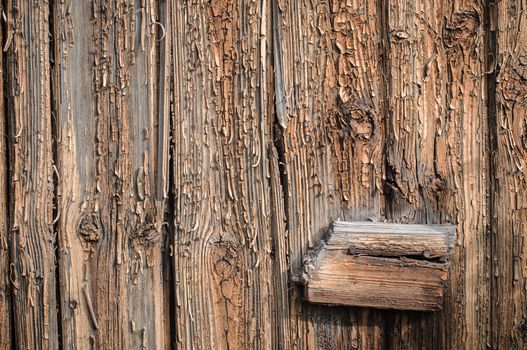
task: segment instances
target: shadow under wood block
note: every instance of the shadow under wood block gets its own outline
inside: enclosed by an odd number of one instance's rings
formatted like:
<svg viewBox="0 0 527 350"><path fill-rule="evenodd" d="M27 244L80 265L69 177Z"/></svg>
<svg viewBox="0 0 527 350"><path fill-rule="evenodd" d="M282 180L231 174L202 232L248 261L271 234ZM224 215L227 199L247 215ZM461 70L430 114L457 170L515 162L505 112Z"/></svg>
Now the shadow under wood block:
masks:
<svg viewBox="0 0 527 350"><path fill-rule="evenodd" d="M449 225L422 225L354 222L335 222L332 227L330 238L304 258L304 270L302 278L305 287L304 292L306 300L314 303L333 304L388 309L431 311L442 309L444 289L448 282L450 260L454 250L457 227Z"/></svg>

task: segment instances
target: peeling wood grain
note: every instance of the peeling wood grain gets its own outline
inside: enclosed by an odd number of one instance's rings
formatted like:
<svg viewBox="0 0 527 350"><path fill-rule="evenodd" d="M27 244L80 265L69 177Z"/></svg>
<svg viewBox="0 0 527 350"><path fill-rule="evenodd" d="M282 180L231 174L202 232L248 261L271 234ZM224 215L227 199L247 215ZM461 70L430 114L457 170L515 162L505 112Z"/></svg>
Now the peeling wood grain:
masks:
<svg viewBox="0 0 527 350"><path fill-rule="evenodd" d="M274 2L273 26L275 39L274 51L276 66L275 82L277 96L277 122L282 126L287 119L287 128L283 131L282 142L284 146L285 182L290 268L291 274L297 274L303 256L322 236L331 222L338 218L358 220L381 220L383 215L382 181L384 170L383 154L384 124L384 92L382 62L382 10L376 1L278 1ZM353 349L383 349L381 312L372 310L338 310L343 320L325 315L328 309L310 305L303 305L301 291L293 288L290 298L292 348L330 348L337 346ZM351 322L355 327L340 328L341 322ZM279 115L284 102L286 116Z"/></svg>
<svg viewBox="0 0 527 350"><path fill-rule="evenodd" d="M8 136L6 112L4 101L4 70L3 65L4 57L4 53L0 51L0 326L0 349L11 349L12 342L11 307L11 293L9 275L9 268L10 264L9 257L9 224L8 220L9 194L8 175L9 169L8 140ZM0 39L4 42L5 36L4 29L0 25Z"/></svg>
<svg viewBox="0 0 527 350"><path fill-rule="evenodd" d="M271 124L273 109L272 71L270 51L270 1L220 1L171 2L173 45L173 104L174 108L173 133L173 163L175 203L175 234L174 251L177 347L188 349L224 349L269 348L276 339L277 324L282 324L275 299L283 295L283 291L273 294L271 227L283 229L277 218L272 219L272 210L279 210L271 199L279 200L276 190L276 183L270 184L270 161L268 150L272 145ZM271 186L275 189L271 196Z"/></svg>
<svg viewBox="0 0 527 350"><path fill-rule="evenodd" d="M58 348L60 326L64 348L168 348L171 329L168 318L174 318L173 346L185 348L414 349L524 348L527 343L525 211L525 97L526 65L525 0L482 1L228 0L205 1L147 0L36 1L4 0L3 55L6 118L0 105L0 325L0 348ZM382 221L386 219L403 222L456 224L459 230L451 282L442 313L434 316L411 312L384 312L358 308L313 306L301 302L301 291L290 284L298 275L302 256L317 243L334 219ZM163 252L166 241L165 202L170 187L176 195L170 259ZM174 283L163 280L168 258L175 269ZM59 248L58 295L55 280L57 239ZM170 288L175 289L174 311L170 308ZM169 168L174 174L173 184L168 183Z"/></svg>
<svg viewBox="0 0 527 350"><path fill-rule="evenodd" d="M54 7L55 81L55 107L57 115L58 141L57 152L59 176L58 193L61 293L63 347L67 348L158 349L168 348L167 320L162 275L162 248L165 235L164 208L168 178L168 139L169 123L166 103L159 97L160 89L165 90L166 73L159 74L159 46L161 24L158 17L159 2L152 0L95 0L74 4L69 1L61 2Z"/></svg>
<svg viewBox="0 0 527 350"><path fill-rule="evenodd" d="M10 248L11 262L9 271L13 296L13 323L16 339L16 346L21 349L58 349L58 326L56 305L55 256L55 234L53 230L53 164L52 149L49 35L49 10L47 5L31 1L8 0L5 9L7 22L8 38L4 49L7 53L8 96L10 165L11 186L10 191Z"/></svg>
<svg viewBox="0 0 527 350"><path fill-rule="evenodd" d="M527 241L526 237L527 207L527 174L526 169L527 149L527 48L527 1L497 1L493 20L498 25L494 28L497 36L495 55L497 71L496 88L496 104L491 112L496 117L492 136L496 143L492 156L495 179L493 183L492 250L492 279L493 283L492 296L492 347L503 349L521 349L527 347Z"/></svg>
<svg viewBox="0 0 527 350"><path fill-rule="evenodd" d="M483 6L477 1L411 1L394 1L388 4L389 29L389 114L387 142L387 217L394 221L420 223L453 223L458 225L458 236L455 263L452 270L451 287L446 299L444 312L436 317L407 315L398 317L393 328L403 328L393 332L392 342L394 347L404 344L411 348L480 348L486 346L490 326L489 319L488 239L486 233L488 218L487 180L488 166L487 158L488 140L487 132L485 69L483 30ZM436 336L430 336L430 327L435 328ZM426 328L415 325L428 324ZM396 338L405 334L403 340Z"/></svg>

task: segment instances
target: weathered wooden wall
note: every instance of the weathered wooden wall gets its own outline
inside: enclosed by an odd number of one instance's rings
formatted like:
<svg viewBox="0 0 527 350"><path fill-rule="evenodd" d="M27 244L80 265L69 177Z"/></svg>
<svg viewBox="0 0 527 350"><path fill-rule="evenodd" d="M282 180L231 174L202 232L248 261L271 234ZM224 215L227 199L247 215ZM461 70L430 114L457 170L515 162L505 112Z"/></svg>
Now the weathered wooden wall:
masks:
<svg viewBox="0 0 527 350"><path fill-rule="evenodd" d="M211 0L2 0L0 80L0 246L0 349L116 349L522 349L527 347L527 0ZM302 288L294 283L301 271L302 258L323 236L336 219L455 224L458 229L455 259L443 312L432 313L404 312L312 305L302 299Z"/></svg>

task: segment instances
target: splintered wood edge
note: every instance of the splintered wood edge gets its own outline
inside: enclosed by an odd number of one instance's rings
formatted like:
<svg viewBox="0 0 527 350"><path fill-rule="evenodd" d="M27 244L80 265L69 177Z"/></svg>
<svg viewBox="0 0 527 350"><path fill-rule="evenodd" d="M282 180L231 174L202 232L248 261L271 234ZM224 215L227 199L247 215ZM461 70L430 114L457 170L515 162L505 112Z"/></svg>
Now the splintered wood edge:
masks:
<svg viewBox="0 0 527 350"><path fill-rule="evenodd" d="M316 303L406 310L435 311L442 308L444 290L448 283L448 277L450 260L454 250L456 238L456 226L449 225L394 224L362 222L347 222L337 221L332 226L329 237L303 258L303 272L300 280L305 286L304 292L306 300Z"/></svg>

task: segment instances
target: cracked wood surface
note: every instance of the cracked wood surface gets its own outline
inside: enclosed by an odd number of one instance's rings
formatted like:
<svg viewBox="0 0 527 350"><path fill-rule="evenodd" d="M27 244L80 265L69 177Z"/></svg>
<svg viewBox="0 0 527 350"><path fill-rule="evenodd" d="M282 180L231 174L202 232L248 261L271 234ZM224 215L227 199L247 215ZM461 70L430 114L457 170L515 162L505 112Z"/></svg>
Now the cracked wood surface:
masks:
<svg viewBox="0 0 527 350"><path fill-rule="evenodd" d="M275 90L284 94L276 96L277 118L280 140L277 147L282 147L285 179L283 186L286 197L287 237L289 248L289 272L294 275L299 273L302 258L320 239L332 221L338 218L345 220L379 220L383 217L384 198L382 194L384 131L384 89L382 61L382 9L376 1L300 1L274 0L273 16L275 75ZM327 308L303 303L301 290L292 287L290 293L291 347L300 349L313 348L349 348L380 349L385 347L382 311L366 309Z"/></svg>
<svg viewBox="0 0 527 350"><path fill-rule="evenodd" d="M392 348L426 348L430 349L453 348L483 348L488 344L489 320L488 218L488 123L486 107L485 46L483 23L484 11L482 4L476 1L423 1L409 0L390 2L387 6L389 51L388 58L389 102L387 126L386 172L387 176L387 218L392 221L434 224L445 223L457 224L458 228L455 262L452 267L450 289L447 293L443 312L432 315L398 313L393 321L391 341Z"/></svg>
<svg viewBox="0 0 527 350"><path fill-rule="evenodd" d="M50 60L49 29L49 8L33 2L11 0L6 2L7 35L4 50L7 54L6 64L8 81L7 93L9 104L8 112L10 152L10 248L11 262L9 266L9 275L13 297L13 324L16 346L21 349L58 349L58 325L55 272L55 233L53 227L53 200L54 196L51 121Z"/></svg>
<svg viewBox="0 0 527 350"><path fill-rule="evenodd" d="M272 228L283 230L282 204L276 182L270 182L271 168L277 166L277 158L268 152L272 144L271 130L273 111L272 67L271 62L270 1L233 0L180 2L173 0L171 4L172 23L173 91L173 187L175 200L174 267L176 346L187 349L232 349L280 347L288 341L282 319L286 314L277 298L283 298L287 286L284 279L273 281L273 254L282 255L276 263L284 265L283 247L272 247ZM273 233L283 235L283 231Z"/></svg>
<svg viewBox="0 0 527 350"><path fill-rule="evenodd" d="M492 348L519 349L527 347L527 233L526 229L527 217L527 175L526 171L527 147L527 1L499 1L491 7L490 30L497 33L495 63L498 70L496 81L496 103L493 112L497 113L492 137L495 143L492 156L493 166L496 178L493 182L492 245L492 279L493 283L492 296Z"/></svg>
<svg viewBox="0 0 527 350"><path fill-rule="evenodd" d="M53 16L55 45L55 105L57 121L58 215L62 325L62 343L64 348L141 349L163 349L169 346L167 327L168 318L164 296L165 282L162 278L163 243L165 239L164 202L167 195L168 130L169 122L163 100L158 97L159 89L164 88L165 74L158 75L158 44L161 37L157 1L131 0L95 0L76 3L66 1L55 4Z"/></svg>
<svg viewBox="0 0 527 350"><path fill-rule="evenodd" d="M445 287L448 283L448 270L455 242L456 228L451 225L426 225L337 221L331 225L330 237L304 258L302 280L306 300L315 303L368 307L383 309L432 311L441 310Z"/></svg>
<svg viewBox="0 0 527 350"><path fill-rule="evenodd" d="M7 125L5 115L4 92L4 70L3 66L4 56L4 52L0 52L0 326L0 349L10 349L12 344L11 333L12 326L10 317L11 315L11 301L9 273L9 242L8 209L9 205L8 166L8 151L7 142L8 144ZM4 43L5 31L0 27L0 38Z"/></svg>
<svg viewBox="0 0 527 350"><path fill-rule="evenodd" d="M0 348L39 349L76 348L148 348L443 349L524 348L526 344L525 156L526 2L522 1L432 0L312 0L90 0L4 0L2 85L5 99L0 132ZM323 237L331 222L339 219L458 225L455 256L443 311L435 314L310 305L302 300L302 291L291 282L298 277L303 255Z"/></svg>

